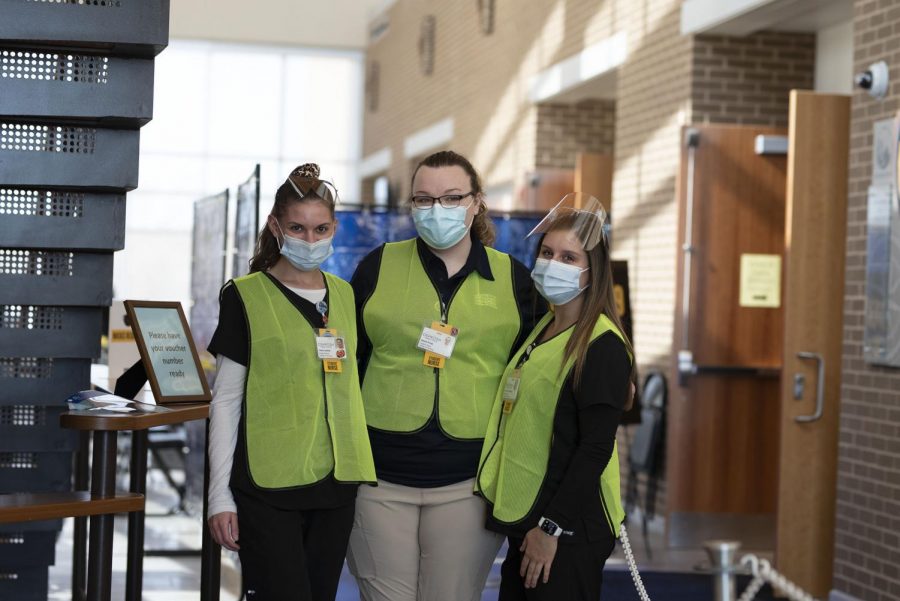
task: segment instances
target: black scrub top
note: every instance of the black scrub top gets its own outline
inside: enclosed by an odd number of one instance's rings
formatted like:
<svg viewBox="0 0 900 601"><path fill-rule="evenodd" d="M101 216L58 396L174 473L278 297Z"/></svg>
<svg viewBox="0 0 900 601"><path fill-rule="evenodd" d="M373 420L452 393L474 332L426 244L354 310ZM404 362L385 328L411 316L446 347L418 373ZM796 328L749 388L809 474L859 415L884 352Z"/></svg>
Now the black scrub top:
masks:
<svg viewBox="0 0 900 601"><path fill-rule="evenodd" d="M381 480L409 487L428 488L446 486L474 478L480 457L482 440L464 441L450 439L439 428L436 420L433 416L422 430L411 433L393 433L369 428L369 434L377 476ZM477 273L472 277L494 278L485 248L476 235L472 234L472 246L466 262L459 272L450 277L443 261L433 253L421 238L416 239L418 253L426 272L434 283L443 302L448 304L454 292L471 273ZM360 263L351 280L357 304L358 328L358 359L361 383L363 381L372 346L366 332L362 317L362 307L375 290L383 251L383 245L370 252ZM536 292L528 268L511 256L513 286L522 325L519 338L510 350L511 354L518 348L547 310L546 302Z"/></svg>
<svg viewBox="0 0 900 601"><path fill-rule="evenodd" d="M317 483L288 489L266 489L258 487L251 480L248 467L245 434L245 417L242 411L231 476L230 486L275 507L286 509L301 510L336 507L352 502L356 496L358 483L342 483L335 480L331 474ZM233 283L228 281L220 293L220 310L217 328L207 349L214 355L220 354L246 367L249 362L249 327L243 304ZM314 327L324 327L323 317L316 309L315 305L293 292L272 276L266 273L269 278ZM329 302L327 292L325 302Z"/></svg>

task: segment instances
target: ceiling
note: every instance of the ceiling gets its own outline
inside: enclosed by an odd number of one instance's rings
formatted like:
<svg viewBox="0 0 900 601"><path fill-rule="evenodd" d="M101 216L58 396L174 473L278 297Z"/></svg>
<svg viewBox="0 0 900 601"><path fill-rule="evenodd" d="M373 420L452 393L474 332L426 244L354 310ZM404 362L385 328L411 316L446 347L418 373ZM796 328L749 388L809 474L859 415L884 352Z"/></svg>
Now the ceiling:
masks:
<svg viewBox="0 0 900 601"><path fill-rule="evenodd" d="M853 20L853 0L686 0L682 6L682 33L704 33L739 36L748 35L761 30L772 30L802 32L815 32L831 26Z"/></svg>
<svg viewBox="0 0 900 601"><path fill-rule="evenodd" d="M170 37L174 39L193 39L262 44L307 46L348 49L364 49L368 42L369 22L391 6L395 0L257 0L250 2L243 0L172 0L170 10Z"/></svg>

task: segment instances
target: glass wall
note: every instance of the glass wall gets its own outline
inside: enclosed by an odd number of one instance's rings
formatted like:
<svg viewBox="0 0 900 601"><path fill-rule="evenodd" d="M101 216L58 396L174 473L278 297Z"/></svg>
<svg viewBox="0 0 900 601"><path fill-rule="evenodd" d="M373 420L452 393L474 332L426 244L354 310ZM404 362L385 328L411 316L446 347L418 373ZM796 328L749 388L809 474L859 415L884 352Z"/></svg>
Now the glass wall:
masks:
<svg viewBox="0 0 900 601"><path fill-rule="evenodd" d="M140 188L128 195L126 249L116 254L114 284L116 297L177 300L189 307L192 201L244 182L257 162L261 164L261 213L268 213L275 190L292 167L305 162L316 162L322 167L322 177L334 181L345 204L359 201L359 161L361 153L363 82L363 53L355 51L245 45L176 40L157 58L153 121L141 130Z"/></svg>

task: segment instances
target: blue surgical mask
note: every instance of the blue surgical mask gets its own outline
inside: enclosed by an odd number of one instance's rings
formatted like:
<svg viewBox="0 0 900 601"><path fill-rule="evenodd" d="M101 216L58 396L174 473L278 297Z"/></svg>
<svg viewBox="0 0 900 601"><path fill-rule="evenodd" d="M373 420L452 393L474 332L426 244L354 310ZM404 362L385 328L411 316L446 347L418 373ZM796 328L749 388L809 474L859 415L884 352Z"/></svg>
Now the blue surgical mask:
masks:
<svg viewBox="0 0 900 601"><path fill-rule="evenodd" d="M451 208L446 208L436 203L429 209L413 209L412 213L417 231L422 238L430 247L438 249L445 249L453 246L463 239L469 229L465 222L467 214L467 207L462 206Z"/></svg>
<svg viewBox="0 0 900 601"><path fill-rule="evenodd" d="M531 276L539 293L550 303L554 305L564 305L578 296L585 288L580 287L580 276L587 268L582 269L575 266L565 264L557 261L540 258L536 260Z"/></svg>
<svg viewBox="0 0 900 601"><path fill-rule="evenodd" d="M316 269L333 254L333 236L313 243L284 235L282 229L282 237L283 241L280 250L281 254L296 268L302 271L312 271Z"/></svg>

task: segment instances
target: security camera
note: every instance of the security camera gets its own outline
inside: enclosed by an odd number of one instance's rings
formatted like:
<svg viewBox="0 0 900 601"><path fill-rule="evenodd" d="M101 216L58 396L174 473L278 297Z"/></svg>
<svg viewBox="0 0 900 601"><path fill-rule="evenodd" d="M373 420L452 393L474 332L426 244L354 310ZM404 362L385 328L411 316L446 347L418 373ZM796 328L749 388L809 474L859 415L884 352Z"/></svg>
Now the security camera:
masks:
<svg viewBox="0 0 900 601"><path fill-rule="evenodd" d="M883 61L871 64L865 72L857 74L854 79L857 86L867 91L872 96L876 98L881 98L885 96L888 90L889 82L889 71L887 63Z"/></svg>

